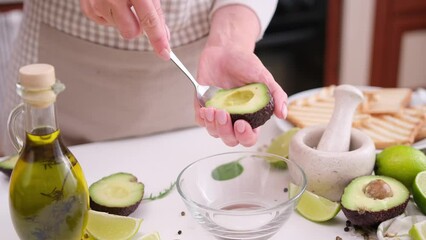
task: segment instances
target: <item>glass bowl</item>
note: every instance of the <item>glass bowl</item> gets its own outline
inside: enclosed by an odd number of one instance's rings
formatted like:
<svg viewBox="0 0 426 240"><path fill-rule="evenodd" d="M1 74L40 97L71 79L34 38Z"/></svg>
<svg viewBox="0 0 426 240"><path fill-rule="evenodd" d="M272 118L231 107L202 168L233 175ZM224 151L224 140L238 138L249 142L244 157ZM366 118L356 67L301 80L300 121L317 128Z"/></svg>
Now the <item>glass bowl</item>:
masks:
<svg viewBox="0 0 426 240"><path fill-rule="evenodd" d="M192 216L205 229L218 239L237 239L241 240L248 239L252 240L269 239L279 230L294 211L296 205L306 186L306 177L302 169L295 163L285 158L275 155L257 152L229 152L206 157L194 162L182 170L177 179L177 189ZM292 198L289 197L289 186L291 182L299 187ZM284 168L272 167L281 161L285 164Z"/></svg>

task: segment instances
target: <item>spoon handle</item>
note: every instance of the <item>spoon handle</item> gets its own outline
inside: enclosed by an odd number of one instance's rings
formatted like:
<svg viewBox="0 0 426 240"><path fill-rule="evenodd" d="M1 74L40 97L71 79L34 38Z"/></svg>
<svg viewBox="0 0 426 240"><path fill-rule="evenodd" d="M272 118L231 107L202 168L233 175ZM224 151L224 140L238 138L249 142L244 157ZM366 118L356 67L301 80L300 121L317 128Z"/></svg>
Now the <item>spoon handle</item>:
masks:
<svg viewBox="0 0 426 240"><path fill-rule="evenodd" d="M175 54L171 51L170 52L170 57L173 62L191 81L195 88L198 88L199 84L197 82L188 70L182 63Z"/></svg>

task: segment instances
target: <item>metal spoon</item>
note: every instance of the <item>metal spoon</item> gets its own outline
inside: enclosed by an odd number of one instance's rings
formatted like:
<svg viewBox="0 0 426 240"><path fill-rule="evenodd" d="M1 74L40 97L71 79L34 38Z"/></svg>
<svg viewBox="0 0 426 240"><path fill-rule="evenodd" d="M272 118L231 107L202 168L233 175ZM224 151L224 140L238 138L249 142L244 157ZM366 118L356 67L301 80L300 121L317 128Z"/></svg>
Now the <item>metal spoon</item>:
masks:
<svg viewBox="0 0 426 240"><path fill-rule="evenodd" d="M171 50L170 52L170 57L171 59L182 72L186 75L193 85L194 86L197 93L197 97L198 101L201 106L205 107L205 103L213 97L213 95L221 88L219 88L212 86L200 85L191 74L178 58Z"/></svg>

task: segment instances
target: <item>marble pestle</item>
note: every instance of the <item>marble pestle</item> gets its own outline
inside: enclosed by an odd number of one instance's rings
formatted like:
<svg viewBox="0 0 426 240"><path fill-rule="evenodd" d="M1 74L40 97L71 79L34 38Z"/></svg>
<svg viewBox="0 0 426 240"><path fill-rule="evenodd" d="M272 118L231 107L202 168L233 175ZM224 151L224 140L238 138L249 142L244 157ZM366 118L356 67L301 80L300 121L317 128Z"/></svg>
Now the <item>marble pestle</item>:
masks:
<svg viewBox="0 0 426 240"><path fill-rule="evenodd" d="M344 152L349 151L353 117L356 109L363 99L363 95L361 91L357 88L353 86L349 85L341 85L336 87L334 91L334 95L335 101L333 113L329 122L317 146L317 150L329 152Z"/></svg>

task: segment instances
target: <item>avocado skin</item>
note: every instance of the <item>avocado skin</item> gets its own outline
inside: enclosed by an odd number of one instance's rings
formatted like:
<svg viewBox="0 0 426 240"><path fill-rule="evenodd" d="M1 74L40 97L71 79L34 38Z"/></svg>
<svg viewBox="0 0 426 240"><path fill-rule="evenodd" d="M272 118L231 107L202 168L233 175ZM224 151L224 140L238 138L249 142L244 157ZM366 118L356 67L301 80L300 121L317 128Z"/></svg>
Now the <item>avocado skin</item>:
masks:
<svg viewBox="0 0 426 240"><path fill-rule="evenodd" d="M90 208L93 210L97 211L106 212L110 214L120 215L123 216L127 216L134 212L138 207L142 200L142 199L135 203L129 206L123 207L109 207L98 204L90 198Z"/></svg>
<svg viewBox="0 0 426 240"><path fill-rule="evenodd" d="M269 120L273 113L274 109L274 104L272 96L270 96L270 100L266 106L259 110L253 113L241 114L230 114L232 122L233 125L237 120L241 119L246 121L251 125L252 129L254 129L262 125L267 121Z"/></svg>
<svg viewBox="0 0 426 240"><path fill-rule="evenodd" d="M0 168L0 171L6 175L6 176L11 177L11 176L13 169Z"/></svg>
<svg viewBox="0 0 426 240"><path fill-rule="evenodd" d="M18 159L19 155L14 155L10 156L4 160L0 162L0 172L4 173L6 176L10 178L17 161L18 161Z"/></svg>
<svg viewBox="0 0 426 240"><path fill-rule="evenodd" d="M408 203L409 197L405 202L399 205L389 209L381 211L373 212L363 211L365 212L359 211L355 211L347 209L342 204L342 210L347 219L354 225L362 227L376 227L382 222L395 217L403 213Z"/></svg>

